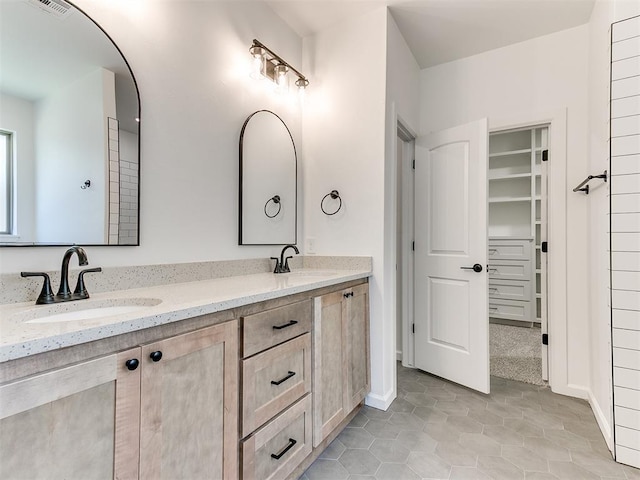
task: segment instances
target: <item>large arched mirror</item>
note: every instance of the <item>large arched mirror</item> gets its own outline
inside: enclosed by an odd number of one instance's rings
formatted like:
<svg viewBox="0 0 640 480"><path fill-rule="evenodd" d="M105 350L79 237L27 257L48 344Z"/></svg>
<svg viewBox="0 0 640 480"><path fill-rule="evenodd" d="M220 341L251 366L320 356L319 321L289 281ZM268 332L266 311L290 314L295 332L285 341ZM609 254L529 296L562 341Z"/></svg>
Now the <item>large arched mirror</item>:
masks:
<svg viewBox="0 0 640 480"><path fill-rule="evenodd" d="M0 245L139 245L139 95L135 80L127 62L111 38L91 18L65 0L17 0L0 2L0 174Z"/></svg>
<svg viewBox="0 0 640 480"><path fill-rule="evenodd" d="M240 192L239 245L274 245L295 244L297 239L297 159L295 145L289 129L279 116L269 110L260 110L249 116L243 126L240 137Z"/></svg>

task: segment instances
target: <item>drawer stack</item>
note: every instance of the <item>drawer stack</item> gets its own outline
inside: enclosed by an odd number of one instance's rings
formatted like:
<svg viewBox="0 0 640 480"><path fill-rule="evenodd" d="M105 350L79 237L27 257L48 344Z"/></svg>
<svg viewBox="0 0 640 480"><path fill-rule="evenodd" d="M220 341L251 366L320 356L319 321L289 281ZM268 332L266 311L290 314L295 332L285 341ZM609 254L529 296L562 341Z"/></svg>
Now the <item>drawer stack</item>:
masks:
<svg viewBox="0 0 640 480"><path fill-rule="evenodd" d="M533 308L534 288L533 274L535 270L532 265L532 239L505 239L499 240L489 239L488 263L489 283L489 316L492 318L531 322L535 321Z"/></svg>
<svg viewBox="0 0 640 480"><path fill-rule="evenodd" d="M311 349L312 304L310 299L300 302L242 317L242 355L241 432L242 478L263 480L286 477L312 451Z"/></svg>

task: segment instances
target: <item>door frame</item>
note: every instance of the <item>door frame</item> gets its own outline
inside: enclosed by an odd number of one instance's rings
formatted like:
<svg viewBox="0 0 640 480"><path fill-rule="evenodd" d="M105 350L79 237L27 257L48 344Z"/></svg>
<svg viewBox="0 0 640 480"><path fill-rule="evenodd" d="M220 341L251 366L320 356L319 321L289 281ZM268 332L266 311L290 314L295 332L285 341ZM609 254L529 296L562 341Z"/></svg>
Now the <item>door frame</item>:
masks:
<svg viewBox="0 0 640 480"><path fill-rule="evenodd" d="M552 153L547 172L548 176L548 195L547 240L549 244L547 279L547 314L549 319L553 319L548 325L549 338L548 355L549 384L553 392L566 395L587 399L589 393L583 388L569 383L567 340L568 329L567 314L567 200L566 196L567 184L567 108L518 114L504 117L489 117L489 132L527 127L533 125L549 124L549 149ZM412 342L413 336L410 331L410 326L413 320L413 304L403 304L403 312L411 312L403 316L403 354L402 365L412 367L414 363L413 355L409 356L404 347L408 343ZM405 177L402 187L402 198L406 198L406 191L410 191L413 200L413 176L409 182ZM405 295L399 295L397 301L405 301Z"/></svg>
<svg viewBox="0 0 640 480"><path fill-rule="evenodd" d="M489 132L521 128L530 126L547 124L549 129L549 140L548 147L551 154L547 169L548 184L547 199L547 241L549 245L547 256L547 329L549 338L548 353L548 368L549 384L553 392L587 399L587 393L583 388L570 384L568 372L567 332L568 328L567 315L567 200L566 196L567 184L567 112L565 107L557 110L518 115L504 118L489 118Z"/></svg>
<svg viewBox="0 0 640 480"><path fill-rule="evenodd" d="M400 353L402 366L409 367L414 367L414 346L412 328L414 313L414 266L413 251L411 247L414 237L413 215L414 211L414 177L413 162L415 158L415 139L417 135L398 118L396 139L403 142L402 154L401 158L396 158L396 169L402 174L401 187L397 193L397 200L402 215L401 224L399 252L400 256L397 260L399 273L395 277L401 276L402 288L397 293L397 300L401 305L402 317L400 321L401 327L402 349ZM398 162L402 162L402 166L398 167Z"/></svg>
<svg viewBox="0 0 640 480"><path fill-rule="evenodd" d="M541 208L545 213L540 217L545 221L541 223L540 242L546 242L548 238L548 190L547 185L548 177L547 173L549 162L541 162L540 166L541 174L540 197L541 195ZM541 302L541 320L540 324L541 336L548 334L548 314L547 309L548 291L547 276L548 262L545 254L541 259L541 268L540 289L542 293ZM523 131L533 132L538 129L546 129L546 138L547 150L549 148L550 124L546 123L544 124L530 124L520 128L511 128L503 129L501 128L489 129L489 145L491 145L491 135L508 132ZM541 353L541 376L543 381L549 381L548 346L540 341ZM533 191L535 183L535 169L534 160L532 156L531 163L532 182L531 185L532 208L530 212L533 219L535 212L535 205L537 200ZM532 312L536 317L537 307L537 298L535 294L532 298ZM537 257L538 253L534 251L531 260L533 270ZM532 287L535 293L536 290L537 274L533 274L533 283ZM536 246L536 231L535 227L531 233L533 240L533 246ZM540 254L546 253L541 251Z"/></svg>

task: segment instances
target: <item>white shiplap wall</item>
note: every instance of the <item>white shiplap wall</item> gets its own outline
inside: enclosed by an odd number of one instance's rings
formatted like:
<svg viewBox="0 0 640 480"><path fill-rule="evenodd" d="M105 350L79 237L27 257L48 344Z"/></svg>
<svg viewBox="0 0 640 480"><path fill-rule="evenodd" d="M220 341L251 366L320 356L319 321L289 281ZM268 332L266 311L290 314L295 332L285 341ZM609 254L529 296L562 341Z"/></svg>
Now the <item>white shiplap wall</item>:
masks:
<svg viewBox="0 0 640 480"><path fill-rule="evenodd" d="M611 289L615 435L616 461L640 468L640 16L612 24L611 65L611 137L610 141L611 207Z"/></svg>

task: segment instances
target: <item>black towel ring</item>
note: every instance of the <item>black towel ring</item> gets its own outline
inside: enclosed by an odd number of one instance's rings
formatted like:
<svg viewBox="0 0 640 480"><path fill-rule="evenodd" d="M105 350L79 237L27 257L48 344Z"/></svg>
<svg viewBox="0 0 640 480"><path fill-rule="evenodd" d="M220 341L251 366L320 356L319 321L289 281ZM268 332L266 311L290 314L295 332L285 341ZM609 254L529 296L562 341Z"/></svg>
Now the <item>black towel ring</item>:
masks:
<svg viewBox="0 0 640 480"><path fill-rule="evenodd" d="M265 215L269 218L273 218L277 216L280 213L282 204L281 205L281 200L279 195L275 195L266 202L264 207L264 211ZM267 212L267 208L270 202L272 202L277 205L278 205L278 208L275 214L271 215L270 216Z"/></svg>
<svg viewBox="0 0 640 480"><path fill-rule="evenodd" d="M342 206L342 200L337 190L332 190L332 191L324 196L321 201L321 209L324 214L329 215L329 216L334 215L339 212ZM325 210L323 205L326 198L330 196L333 200L338 199L339 201L339 206L334 212L330 213Z"/></svg>

